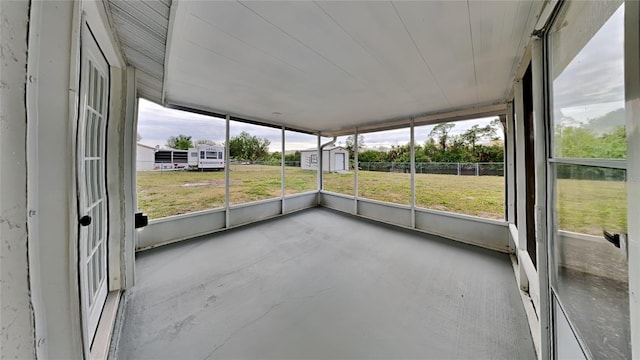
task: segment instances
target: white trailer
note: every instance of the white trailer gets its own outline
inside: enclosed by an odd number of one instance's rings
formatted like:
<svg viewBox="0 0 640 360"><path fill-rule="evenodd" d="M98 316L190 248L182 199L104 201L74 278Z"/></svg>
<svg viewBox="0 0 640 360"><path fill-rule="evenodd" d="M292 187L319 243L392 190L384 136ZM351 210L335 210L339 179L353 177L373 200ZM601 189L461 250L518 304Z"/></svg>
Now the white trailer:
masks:
<svg viewBox="0 0 640 360"><path fill-rule="evenodd" d="M212 169L221 170L225 168L226 161L224 156L225 152L224 146L218 145L208 145L206 146L201 146L194 148L190 148L188 151L188 165L190 169L201 169L199 170Z"/></svg>

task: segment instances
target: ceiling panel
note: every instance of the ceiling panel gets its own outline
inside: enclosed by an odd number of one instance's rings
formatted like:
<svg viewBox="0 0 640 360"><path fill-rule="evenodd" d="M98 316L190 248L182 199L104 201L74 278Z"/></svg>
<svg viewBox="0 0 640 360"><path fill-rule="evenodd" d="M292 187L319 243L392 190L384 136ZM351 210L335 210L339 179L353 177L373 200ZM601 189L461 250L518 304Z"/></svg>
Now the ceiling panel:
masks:
<svg viewBox="0 0 640 360"><path fill-rule="evenodd" d="M137 69L136 78L138 85L138 95L157 102L161 102L164 77L164 65L170 13L171 1L141 1L109 0L109 7L116 29L116 33L123 52L129 64Z"/></svg>
<svg viewBox="0 0 640 360"><path fill-rule="evenodd" d="M361 125L505 101L518 59L524 49L526 36L532 29L539 6L530 1L496 2L243 2L201 2L182 1L173 3L175 15L164 83L166 102L307 130L336 131Z"/></svg>
<svg viewBox="0 0 640 360"><path fill-rule="evenodd" d="M478 102L470 27L467 12L467 3L459 1L449 2L397 2L395 6L404 23L414 39L417 47L434 75L435 80L450 104L471 103ZM437 28L439 31L424 31L428 28ZM455 41L449 36L444 34L455 34Z"/></svg>

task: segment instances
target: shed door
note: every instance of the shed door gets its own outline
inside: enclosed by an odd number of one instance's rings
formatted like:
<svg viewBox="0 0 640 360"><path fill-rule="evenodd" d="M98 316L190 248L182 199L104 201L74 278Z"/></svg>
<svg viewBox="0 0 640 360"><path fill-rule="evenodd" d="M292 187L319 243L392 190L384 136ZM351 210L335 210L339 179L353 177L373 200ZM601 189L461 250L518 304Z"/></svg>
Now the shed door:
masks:
<svg viewBox="0 0 640 360"><path fill-rule="evenodd" d="M345 170L345 154L343 153L336 153L335 156L335 166L334 170L338 171L342 170Z"/></svg>
<svg viewBox="0 0 640 360"><path fill-rule="evenodd" d="M82 35L80 94L79 114L77 132L77 159L78 215L80 222L78 239L79 243L79 266L83 324L87 343L91 343L106 299L107 291L107 231L108 227L107 202L105 183L105 146L109 81L109 67L89 29L85 25Z"/></svg>

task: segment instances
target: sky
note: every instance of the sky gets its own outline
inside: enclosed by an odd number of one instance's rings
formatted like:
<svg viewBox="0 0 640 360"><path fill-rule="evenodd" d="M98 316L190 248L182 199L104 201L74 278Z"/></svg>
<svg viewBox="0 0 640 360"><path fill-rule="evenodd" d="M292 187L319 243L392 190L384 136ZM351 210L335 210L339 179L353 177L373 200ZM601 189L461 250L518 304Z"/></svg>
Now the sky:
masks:
<svg viewBox="0 0 640 360"><path fill-rule="evenodd" d="M172 136L182 135L191 136L193 141L202 140L210 140L220 144L225 142L225 119L201 115L178 110L168 109L144 99L140 99L138 119L138 134L141 138L139 142L152 147L156 146L165 147L167 139ZM373 149L386 148L396 145L403 145L408 143L410 138L409 128L363 134L365 147ZM281 151L281 130L279 129L231 121L230 126L230 137L239 135L241 131L248 131L251 135L270 140L270 152ZM299 150L317 147L317 138L313 135L299 133L287 130L285 134L286 144L286 151ZM452 135L461 134L475 124L482 126L489 124L495 117L474 120L457 122L451 132ZM429 133L434 125L415 127L415 134L416 142L420 144L426 141ZM346 136L338 138L336 145L346 145ZM331 139L322 138L323 143Z"/></svg>
<svg viewBox="0 0 640 360"><path fill-rule="evenodd" d="M618 109L624 107L624 5L621 5L604 23L588 42L570 59L563 69L562 65L568 61L561 58L571 56L561 49L574 49L569 43L577 41L571 36L587 30L579 28L585 23L573 19L581 14L568 12L562 27L551 36L552 73L559 72L553 81L553 102L555 119L569 125L579 125ZM592 26L599 26L598 21L591 21ZM558 63L559 69L553 69L554 63Z"/></svg>

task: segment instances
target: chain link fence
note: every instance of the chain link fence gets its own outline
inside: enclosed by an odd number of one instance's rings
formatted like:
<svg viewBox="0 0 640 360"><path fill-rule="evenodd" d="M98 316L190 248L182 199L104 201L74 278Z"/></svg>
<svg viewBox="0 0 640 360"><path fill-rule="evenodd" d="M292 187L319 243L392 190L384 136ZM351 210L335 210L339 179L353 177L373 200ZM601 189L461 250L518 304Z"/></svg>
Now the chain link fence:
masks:
<svg viewBox="0 0 640 360"><path fill-rule="evenodd" d="M488 163L456 163L434 162L419 162L415 164L416 174L436 174L466 176L504 176L504 163L500 162ZM359 169L362 171L373 171L386 172L409 173L411 170L410 163L406 162L359 162Z"/></svg>
<svg viewBox="0 0 640 360"><path fill-rule="evenodd" d="M500 162L488 163L456 163L434 162L416 162L416 174L436 174L466 176L504 176L504 163ZM364 171L390 172L393 173L410 173L410 163L406 162L359 162L359 170ZM145 163L138 161L138 171L159 171L188 170L189 166L185 163L167 162L153 162ZM245 162L231 160L230 164L232 167L236 165L251 165L280 166L282 162L278 160ZM285 167L301 167L301 161L285 161ZM576 169L572 169L569 173L575 173Z"/></svg>

